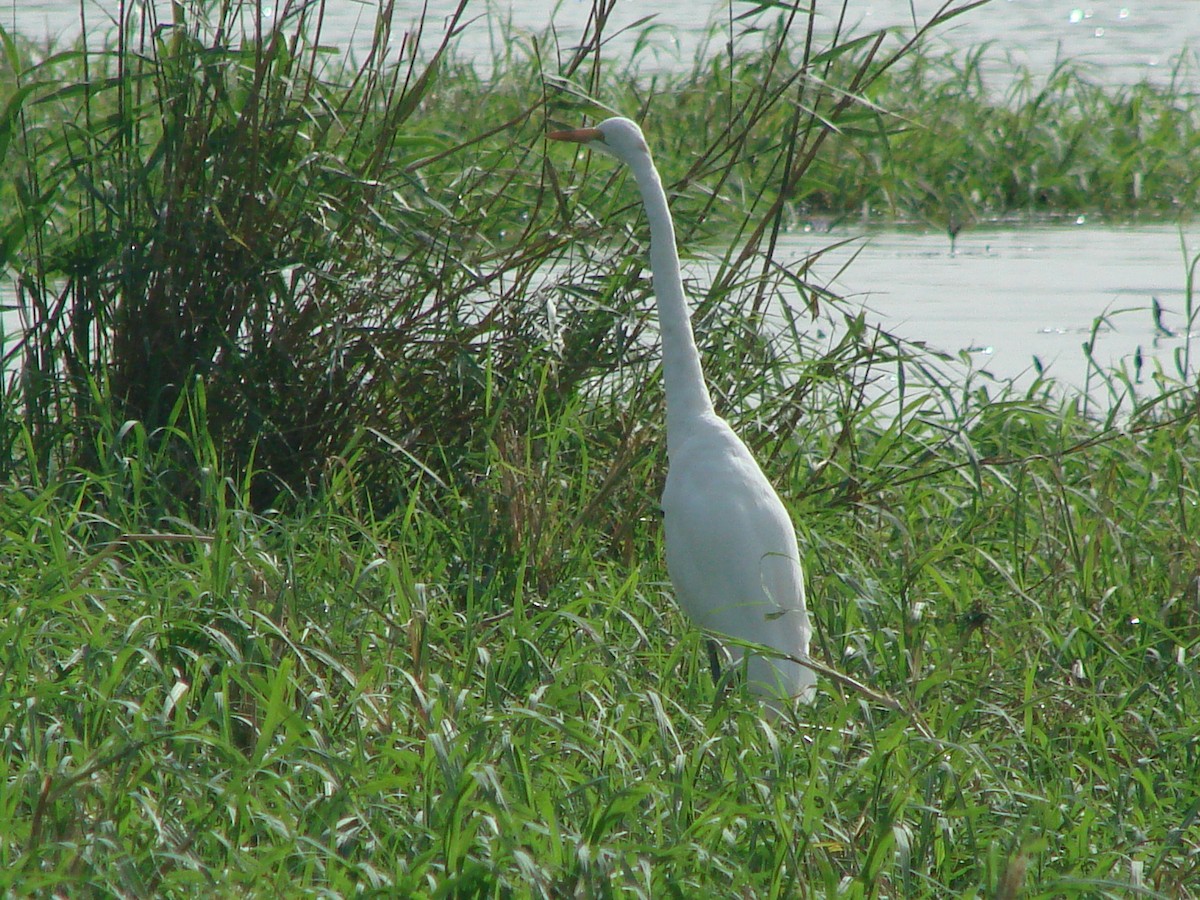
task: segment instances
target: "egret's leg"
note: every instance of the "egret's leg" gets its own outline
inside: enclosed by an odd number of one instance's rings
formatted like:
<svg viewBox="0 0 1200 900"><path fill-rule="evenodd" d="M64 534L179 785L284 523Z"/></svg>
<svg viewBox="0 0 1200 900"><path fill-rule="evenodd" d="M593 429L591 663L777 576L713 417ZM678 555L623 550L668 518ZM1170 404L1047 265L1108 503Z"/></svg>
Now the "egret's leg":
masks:
<svg viewBox="0 0 1200 900"><path fill-rule="evenodd" d="M721 649L719 644L715 639L709 638L706 643L712 677L715 685L719 685L721 676Z"/></svg>

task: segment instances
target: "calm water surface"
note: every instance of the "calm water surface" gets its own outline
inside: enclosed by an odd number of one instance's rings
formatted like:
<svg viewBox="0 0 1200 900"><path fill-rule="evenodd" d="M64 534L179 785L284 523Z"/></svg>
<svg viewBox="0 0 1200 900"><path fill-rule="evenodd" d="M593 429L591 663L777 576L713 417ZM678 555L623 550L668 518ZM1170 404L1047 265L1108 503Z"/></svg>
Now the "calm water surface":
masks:
<svg viewBox="0 0 1200 900"><path fill-rule="evenodd" d="M1125 228L1067 225L962 232L953 255L944 232L876 231L826 255L816 273L826 272L830 287L867 314L867 320L903 337L952 354L962 354L970 365L1025 386L1034 379L1035 359L1058 381L1078 388L1087 384L1089 368L1083 345L1094 340L1093 357L1103 367L1124 362L1131 373L1139 353L1147 380L1156 362L1168 374L1178 378L1176 359L1192 340L1192 374L1200 348L1200 322L1186 322L1188 262L1200 255L1200 225L1182 230L1162 225ZM800 258L854 232L842 234L792 234L780 255ZM1156 299L1164 309L1157 327L1152 307ZM840 276L832 278L857 250L858 255Z"/></svg>
<svg viewBox="0 0 1200 900"><path fill-rule="evenodd" d="M1200 0L995 0L956 19L937 33L937 45L961 49L990 44L988 68L1002 81L1014 62L1029 66L1035 75L1046 75L1061 58L1084 64L1092 78L1112 84L1129 84L1145 79L1164 84L1174 78L1181 59L1185 63L1179 74L1187 90L1200 91ZM756 20L731 21L758 6L757 2L680 3L675 0L625 0L618 3L606 32L611 35L649 15L662 29L640 62L649 69L687 66L698 52L713 53L721 48L709 43L710 26L718 26L717 46L733 39L735 47L759 41L749 26ZM552 24L561 44L568 46L582 34L592 7L590 0L480 0L467 10L470 23L458 40L462 56L485 62L494 57L500 22L511 22L517 36L541 34ZM81 4L89 32L98 38L111 30L116 0L28 0L0 0L0 22L33 38L72 38L80 33ZM847 22L857 32L892 26L911 34L913 20L924 21L943 4L940 0L849 0ZM378 0L327 0L323 43L361 51L369 42ZM395 0L397 23L416 23L427 5L427 41L458 3L451 0ZM636 29L610 40L604 52L623 61L634 50ZM815 3L829 34L841 7L840 0ZM152 0L163 21L170 21L170 3ZM403 40L403 28L397 28L396 42Z"/></svg>
<svg viewBox="0 0 1200 900"><path fill-rule="evenodd" d="M953 255L945 233L905 230L792 233L780 242L779 260L793 263L840 240L853 239L849 245L827 252L809 278L846 298L842 310L864 310L868 321L904 338L962 357L963 364L1024 386L1034 380L1034 358L1062 385L1077 388L1087 387L1100 400L1082 345L1092 341L1098 316L1105 320L1096 331L1093 356L1103 367L1124 363L1132 373L1134 357L1141 354L1146 380L1156 364L1173 377L1178 377L1177 358L1192 343L1191 371L1194 377L1200 352L1200 322L1186 322L1186 281L1188 261L1200 256L1200 224L1183 231L1167 226L1128 228L1064 226L995 230L978 229L961 233ZM825 318L809 325L812 334L836 335L836 327ZM10 310L1 317L7 334L15 334L20 324ZM1164 308L1157 328L1152 310L1155 299ZM690 265L689 278L704 279L704 272ZM0 287L0 302L11 305L11 295ZM854 262L841 271L855 252Z"/></svg>

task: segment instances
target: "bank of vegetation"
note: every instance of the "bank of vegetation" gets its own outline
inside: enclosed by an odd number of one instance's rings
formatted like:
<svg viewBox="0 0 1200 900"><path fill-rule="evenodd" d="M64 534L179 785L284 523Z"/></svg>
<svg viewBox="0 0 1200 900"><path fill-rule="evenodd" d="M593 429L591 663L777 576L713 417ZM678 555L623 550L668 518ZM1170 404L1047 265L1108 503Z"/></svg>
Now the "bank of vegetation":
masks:
<svg viewBox="0 0 1200 900"><path fill-rule="evenodd" d="M265 21L227 0L177 5L175 22L132 21L106 51L42 53L4 35L0 256L22 319L4 338L0 528L0 885L13 894L535 896L1193 896L1200 876L1200 471L1200 434L1190 344L1141 385L1125 372L1095 371L1097 392L1076 396L1043 379L1020 393L876 329L826 291L821 259L781 260L772 250L782 230L843 217L967 227L975 220L1084 214L1176 220L1197 202L1195 98L1163 87L1097 88L1066 65L1047 77L988 84L979 55L943 59L891 38L808 38L808 14L787 9L731 60L716 54L686 74L635 77L636 62L607 60L604 3L585 35L520 42L485 77L425 29L420 41L382 17L373 51L349 70L318 46L319 4ZM817 703L773 724L736 689L716 694L703 664L702 641L669 602L656 507L665 463L643 228L631 184L607 162L544 146L543 132L608 110L643 118L672 192L682 246L711 256L713 280L696 294L696 327L718 404L758 451L798 521L821 660L870 688L826 680ZM1181 254L1190 329L1196 260ZM784 285L811 304L787 314L774 301ZM833 340L808 325L814 309L840 323ZM481 27L465 2L448 29Z"/></svg>

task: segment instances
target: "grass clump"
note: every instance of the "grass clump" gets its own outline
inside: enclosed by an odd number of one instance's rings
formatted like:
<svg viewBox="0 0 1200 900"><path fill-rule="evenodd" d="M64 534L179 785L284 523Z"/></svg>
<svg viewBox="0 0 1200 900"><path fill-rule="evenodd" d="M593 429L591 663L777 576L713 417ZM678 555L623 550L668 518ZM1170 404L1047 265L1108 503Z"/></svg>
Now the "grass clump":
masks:
<svg viewBox="0 0 1200 900"><path fill-rule="evenodd" d="M1107 88L1090 81L1066 60L1040 79L1020 70L1003 93L982 74L988 48L983 47L963 59L914 57L914 64L896 70L871 98L909 123L893 130L885 144L866 144L858 173L863 203L905 219L964 225L980 219L1091 214L1118 220L1186 217L1200 184L1187 161L1200 145L1200 126L1193 95L1176 86L1157 87L1147 83Z"/></svg>
<svg viewBox="0 0 1200 900"><path fill-rule="evenodd" d="M642 96L598 65L603 15L553 70L512 68L485 85L442 50L387 59L389 20L381 17L374 52L352 76L326 63L310 6L228 39L243 7L218 3L124 34L112 60L74 51L33 65L12 40L5 253L28 329L6 352L0 615L0 882L6 892L148 895L647 896L1193 896L1200 856L1196 688L1200 636L1196 393L1162 376L1162 393L1101 421L1084 399L1060 402L1045 381L1021 395L991 383L946 384L934 359L849 315L835 345L819 348L792 317L776 328L767 300L782 281L837 311L837 302L773 256L773 241L828 185L831 157L859 135L909 139L873 93L906 76L878 39L821 45L787 12L763 55ZM719 406L760 451L799 523L821 659L866 687L826 677L814 706L773 722L740 689L713 690L701 643L670 602L658 544L661 426L644 243L629 183L540 152L546 122L576 123L605 104L681 126L655 128L685 246L732 229L695 319ZM893 376L898 386L886 406L877 383Z"/></svg>

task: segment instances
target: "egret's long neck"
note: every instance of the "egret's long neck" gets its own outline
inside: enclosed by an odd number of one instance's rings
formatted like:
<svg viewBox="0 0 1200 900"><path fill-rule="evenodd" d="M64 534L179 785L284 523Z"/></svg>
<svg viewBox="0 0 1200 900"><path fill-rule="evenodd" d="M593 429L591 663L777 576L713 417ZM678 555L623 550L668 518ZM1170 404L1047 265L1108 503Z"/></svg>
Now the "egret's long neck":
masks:
<svg viewBox="0 0 1200 900"><path fill-rule="evenodd" d="M704 379L699 353L695 342L681 276L673 224L666 195L657 171L648 155L644 160L638 160L632 168L643 199L650 228L650 258L659 319L663 353L663 372L667 411L667 432L669 453L673 435L677 438L688 420L712 411L713 407Z"/></svg>

